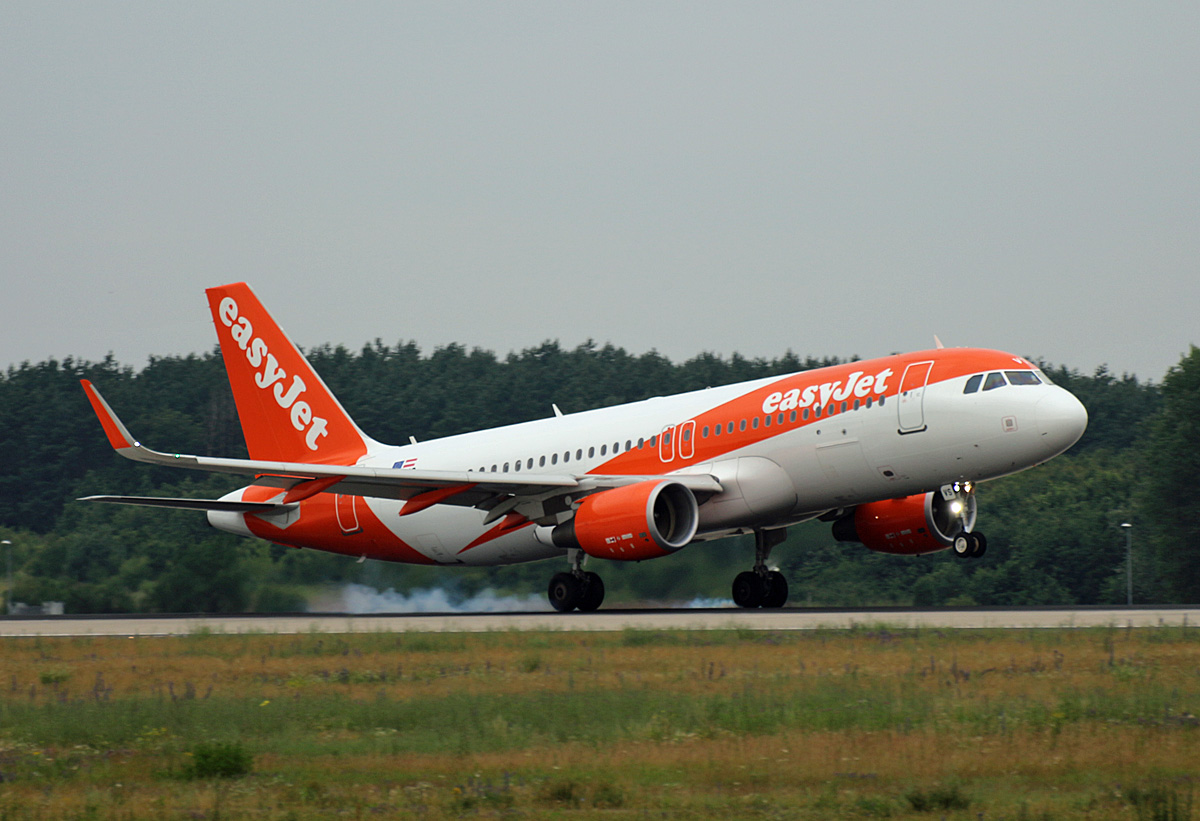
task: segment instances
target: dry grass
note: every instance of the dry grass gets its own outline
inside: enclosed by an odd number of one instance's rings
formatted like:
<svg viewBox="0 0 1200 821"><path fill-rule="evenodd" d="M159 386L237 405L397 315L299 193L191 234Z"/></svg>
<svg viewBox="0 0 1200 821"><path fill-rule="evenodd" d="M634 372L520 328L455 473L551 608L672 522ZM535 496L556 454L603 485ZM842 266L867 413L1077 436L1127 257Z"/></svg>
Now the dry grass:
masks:
<svg viewBox="0 0 1200 821"><path fill-rule="evenodd" d="M235 636L203 634L174 639L12 639L0 646L0 819L323 818L336 811L352 817L552 817L973 818L1186 818L1200 760L1200 630L899 631L884 629L778 634L749 632L410 634ZM212 740L236 743L255 756L254 772L242 779L188 779L189 751Z"/></svg>

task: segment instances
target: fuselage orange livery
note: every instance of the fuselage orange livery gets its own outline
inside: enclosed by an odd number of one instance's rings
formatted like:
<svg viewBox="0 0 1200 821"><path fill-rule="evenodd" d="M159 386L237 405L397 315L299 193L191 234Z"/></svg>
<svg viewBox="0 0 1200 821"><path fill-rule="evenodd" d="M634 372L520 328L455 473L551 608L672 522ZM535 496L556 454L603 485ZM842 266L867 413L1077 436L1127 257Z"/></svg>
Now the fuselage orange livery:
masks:
<svg viewBox="0 0 1200 821"><path fill-rule="evenodd" d="M1021 357L995 350L943 348L841 365L565 415L429 441L395 446L373 441L356 424L244 282L208 289L209 304L248 448L249 460L154 452L135 440L92 384L82 383L112 445L122 455L142 462L249 476L249 484L217 500L93 495L89 500L204 510L214 527L278 543L388 561L452 565L498 565L559 557L569 566L550 579L549 600L558 611L599 608L605 592L599 574L582 569L585 556L633 562L673 554L692 542L755 533L754 565L733 579L733 601L743 607L781 607L787 599L787 581L766 562L788 526L816 518L832 522L835 537L888 553L919 554L950 548L963 557L983 556L987 540L976 530L975 483L1034 467L1072 447L1086 428L1087 414L1080 402Z"/></svg>

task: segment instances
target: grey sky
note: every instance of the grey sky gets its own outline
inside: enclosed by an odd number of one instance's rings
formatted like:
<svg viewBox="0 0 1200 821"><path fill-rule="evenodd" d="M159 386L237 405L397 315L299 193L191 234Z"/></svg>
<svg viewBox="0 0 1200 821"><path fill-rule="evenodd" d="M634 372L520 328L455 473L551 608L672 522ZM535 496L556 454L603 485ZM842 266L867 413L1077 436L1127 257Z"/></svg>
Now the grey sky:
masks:
<svg viewBox="0 0 1200 821"><path fill-rule="evenodd" d="M202 288L246 279L300 345L415 339L426 351L454 341L506 352L554 338L571 347L588 338L685 360L698 353L875 355L945 344L995 347L1089 370L1102 363L1158 381L1200 333L1200 3L826 3L35 3L0 6L0 365L66 355L143 365L148 355L205 351L215 343Z"/></svg>

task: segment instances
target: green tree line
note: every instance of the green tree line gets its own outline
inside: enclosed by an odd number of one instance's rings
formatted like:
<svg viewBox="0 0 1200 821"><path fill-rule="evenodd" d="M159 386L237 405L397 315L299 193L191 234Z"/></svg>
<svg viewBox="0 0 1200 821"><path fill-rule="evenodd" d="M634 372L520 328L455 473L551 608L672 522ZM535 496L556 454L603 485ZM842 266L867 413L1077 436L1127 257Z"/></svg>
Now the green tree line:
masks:
<svg viewBox="0 0 1200 821"><path fill-rule="evenodd" d="M0 378L0 538L10 540L15 601L63 600L69 612L300 610L308 593L323 584L355 582L395 588L446 587L465 597L488 587L503 593L541 593L555 562L500 568L430 568L367 562L312 551L288 549L213 531L199 513L79 503L76 497L104 493L213 497L237 487L238 479L133 464L113 454L78 383L92 379L141 441L160 450L243 457L246 450L221 358L216 349L202 355L152 358L140 371L113 361L50 360L11 367ZM1194 480L1200 449L1200 355L1194 347L1159 385L1099 369L1088 376L1064 366L1045 368L1052 378L1079 397L1089 411L1089 430L1068 454L1036 469L980 486L980 527L990 539L986 558L965 562L946 552L918 558L888 556L834 541L826 524L796 526L772 557L791 579L792 601L816 605L1065 604L1119 603L1125 598L1125 542L1121 522L1134 524L1136 602L1200 601L1200 497ZM307 352L314 366L365 431L381 441L426 440L550 415L552 402L571 412L833 364L839 360L794 355L764 360L703 354L677 365L654 351L640 355L591 342L569 349L552 342L501 357L489 351L452 345L425 354L411 341L390 345L378 340L357 351L325 345ZM637 564L598 561L613 602L727 597L731 577L752 564L753 548L746 537L690 546L675 557Z"/></svg>

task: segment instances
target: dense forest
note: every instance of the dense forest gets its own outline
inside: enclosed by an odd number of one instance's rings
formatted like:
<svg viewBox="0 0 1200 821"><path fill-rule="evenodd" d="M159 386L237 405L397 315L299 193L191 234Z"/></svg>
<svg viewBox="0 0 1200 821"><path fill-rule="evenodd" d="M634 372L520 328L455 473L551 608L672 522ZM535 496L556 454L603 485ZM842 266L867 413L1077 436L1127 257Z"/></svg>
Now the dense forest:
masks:
<svg viewBox="0 0 1200 821"><path fill-rule="evenodd" d="M358 583L402 591L437 587L463 598L487 589L503 593L540 595L557 562L488 569L432 568L365 562L313 551L288 549L220 533L208 527L202 513L79 503L79 496L103 493L214 496L237 487L238 479L137 465L112 453L78 383L92 379L142 442L165 451L244 457L245 448L220 355L215 351L199 356L154 358L139 371L112 361L51 360L12 367L0 377L0 526L14 585L12 601L65 601L67 612L171 612L297 610L328 586ZM791 579L791 603L816 605L1120 604L1126 598L1126 540L1120 523L1132 523L1134 598L1137 603L1200 602L1200 352L1194 347L1159 385L1099 370L1089 376L1059 365L1044 370L1083 401L1091 417L1086 435L1068 454L1038 468L979 487L979 526L989 536L989 553L982 561L962 561L947 551L919 558L888 556L833 540L828 526L816 522L793 528L771 557ZM785 356L772 360L702 355L678 365L654 352L639 355L590 342L570 350L551 342L501 358L488 351L449 345L426 355L412 342L390 346L378 340L356 352L338 346L308 351L311 361L365 432L382 441L423 440L550 415L552 402L569 412L832 364L835 360ZM690 546L674 557L634 565L591 560L605 578L610 602L728 598L731 577L753 563L752 541L744 537Z"/></svg>

